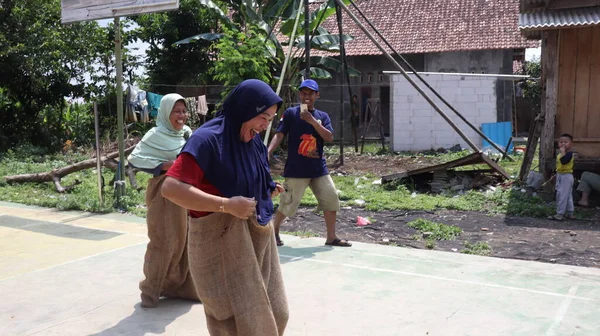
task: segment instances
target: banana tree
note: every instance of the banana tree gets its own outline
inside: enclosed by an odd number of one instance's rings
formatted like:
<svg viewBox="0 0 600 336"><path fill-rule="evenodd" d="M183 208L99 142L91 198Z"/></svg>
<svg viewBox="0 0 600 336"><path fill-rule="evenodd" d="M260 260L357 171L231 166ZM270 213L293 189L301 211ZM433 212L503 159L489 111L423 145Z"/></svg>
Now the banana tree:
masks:
<svg viewBox="0 0 600 336"><path fill-rule="evenodd" d="M282 65L285 57L284 47L289 43L300 0L269 0L262 2L250 0L224 0L220 2L215 2L211 0L198 0L204 7L215 12L220 18L221 23L233 29L242 29L249 24L262 30L267 36L265 44L277 64ZM340 36L329 32L320 25L335 12L334 0L328 0L311 13L309 18L311 34L311 49L329 52L338 52L340 48ZM300 75L304 75L304 70L300 70L303 59L305 44L305 37L302 33L303 28L299 25L293 44L292 62L287 76L283 80L289 83L295 83ZM332 78L332 72L341 72L341 64L339 60L329 56L314 56L310 58L311 70L310 77L320 79ZM202 33L174 43L180 46L200 39L212 41L223 36L215 33ZM359 76L361 72L349 67L349 76ZM344 43L352 41L353 37L349 35L343 35ZM285 43L281 43L278 37L286 36L289 41ZM300 13L300 22L304 22L304 13ZM282 22L278 21L282 17L286 18ZM234 14L228 16L226 12ZM349 3L349 0L343 1Z"/></svg>

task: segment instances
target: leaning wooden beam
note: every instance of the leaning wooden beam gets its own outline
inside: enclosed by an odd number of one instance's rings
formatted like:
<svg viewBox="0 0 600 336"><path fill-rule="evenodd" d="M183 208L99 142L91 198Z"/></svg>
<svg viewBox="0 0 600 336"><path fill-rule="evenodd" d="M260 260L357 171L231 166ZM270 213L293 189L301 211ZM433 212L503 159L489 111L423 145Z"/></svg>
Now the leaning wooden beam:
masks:
<svg viewBox="0 0 600 336"><path fill-rule="evenodd" d="M54 182L58 192L62 193L72 188L73 186L78 184L77 182L73 185L64 188L60 183L62 178L67 175L82 170L92 168L96 166L96 158L85 160L68 166L50 171L51 172L5 176L6 182L11 183L34 182ZM119 156L119 152L114 152L100 158L104 166L107 160L112 160ZM131 146L125 150L125 155L129 155L136 146Z"/></svg>
<svg viewBox="0 0 600 336"><path fill-rule="evenodd" d="M419 86L407 73L399 64L388 52L374 37L364 26L359 20L348 8L341 0L335 0L338 5L344 10L345 10L355 23L380 50L401 73L406 79L424 98L449 124L461 137L475 152L480 152L480 150L458 127L435 103Z"/></svg>

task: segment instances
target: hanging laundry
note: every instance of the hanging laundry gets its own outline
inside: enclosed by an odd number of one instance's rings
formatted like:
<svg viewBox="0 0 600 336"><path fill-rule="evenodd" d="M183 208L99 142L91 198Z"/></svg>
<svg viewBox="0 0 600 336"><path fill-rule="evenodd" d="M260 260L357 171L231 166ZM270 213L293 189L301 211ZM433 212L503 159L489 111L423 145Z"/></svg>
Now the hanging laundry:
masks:
<svg viewBox="0 0 600 336"><path fill-rule="evenodd" d="M159 107L160 107L160 102L163 96L163 95L156 94L151 92L147 92L146 97L146 99L148 103L149 108L150 116L155 117L157 116Z"/></svg>
<svg viewBox="0 0 600 336"><path fill-rule="evenodd" d="M196 98L194 97L187 97L189 98L185 98L185 103L188 114L188 115L192 115L197 114L197 105Z"/></svg>
<svg viewBox="0 0 600 336"><path fill-rule="evenodd" d="M201 115L206 116L208 112L208 107L206 97L205 95L201 95L203 96L199 96L197 100L198 104L197 105L197 113L199 113Z"/></svg>
<svg viewBox="0 0 600 336"><path fill-rule="evenodd" d="M149 122L149 114L148 103L146 99L146 91L140 90L137 86L129 84L128 104L132 110L140 115L139 121L145 123Z"/></svg>

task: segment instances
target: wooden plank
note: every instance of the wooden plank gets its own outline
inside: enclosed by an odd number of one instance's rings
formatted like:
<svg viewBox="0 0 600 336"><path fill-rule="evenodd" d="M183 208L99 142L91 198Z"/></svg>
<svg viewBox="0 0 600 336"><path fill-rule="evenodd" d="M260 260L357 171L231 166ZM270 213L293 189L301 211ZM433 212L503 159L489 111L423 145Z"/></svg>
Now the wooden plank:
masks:
<svg viewBox="0 0 600 336"><path fill-rule="evenodd" d="M510 179L511 177L500 165L491 159L487 156L483 154L481 154L481 156L482 160L488 164L491 168L502 175L507 179Z"/></svg>
<svg viewBox="0 0 600 336"><path fill-rule="evenodd" d="M61 18L63 24L80 21L85 21L122 16L138 15L140 14L176 10L179 6L179 0L84 0L61 0Z"/></svg>
<svg viewBox="0 0 600 336"><path fill-rule="evenodd" d="M577 152L581 158L600 158L600 142L594 143L577 143L575 140L573 147L573 151ZM578 165L577 159L574 166Z"/></svg>
<svg viewBox="0 0 600 336"><path fill-rule="evenodd" d="M578 40L577 35L578 29L562 29L560 33L559 62L559 75L557 111L557 128L556 130L558 134L567 133L573 133L573 119L575 100L576 69Z"/></svg>
<svg viewBox="0 0 600 336"><path fill-rule="evenodd" d="M593 28L591 27L577 29L578 46L577 49L577 65L575 85L574 123L571 135L581 137L587 137L588 123L588 114L590 87L590 71L592 44L592 36Z"/></svg>
<svg viewBox="0 0 600 336"><path fill-rule="evenodd" d="M382 183L386 183L394 180L424 173L432 172L438 170L445 170L451 168L463 166L468 165L480 164L486 162L481 158L486 155L476 152L455 160L440 164L398 173L382 176Z"/></svg>
<svg viewBox="0 0 600 336"><path fill-rule="evenodd" d="M600 26L595 26L593 29L591 58L590 74L591 72L590 81L590 90L588 110L587 138L600 138Z"/></svg>
<svg viewBox="0 0 600 336"><path fill-rule="evenodd" d="M558 87L559 55L559 30L551 30L543 33L542 56L543 75L542 76L542 114L544 118L544 124L540 136L540 144L539 161L543 164L540 164L540 172L545 173L546 163L553 162L554 158L555 136Z"/></svg>
<svg viewBox="0 0 600 336"><path fill-rule="evenodd" d="M558 9L577 8L595 6L600 6L600 0L555 0L550 2L547 6L548 9Z"/></svg>
<svg viewBox="0 0 600 336"><path fill-rule="evenodd" d="M600 143L600 138L574 138L574 142L594 143ZM599 156L600 158L600 155Z"/></svg>
<svg viewBox="0 0 600 336"><path fill-rule="evenodd" d="M541 112L534 120L531 126L526 147L525 156L519 172L519 181L525 182L528 174L530 170L531 166L537 147L542 126L542 121L540 120ZM540 164L541 170L545 166L542 161Z"/></svg>

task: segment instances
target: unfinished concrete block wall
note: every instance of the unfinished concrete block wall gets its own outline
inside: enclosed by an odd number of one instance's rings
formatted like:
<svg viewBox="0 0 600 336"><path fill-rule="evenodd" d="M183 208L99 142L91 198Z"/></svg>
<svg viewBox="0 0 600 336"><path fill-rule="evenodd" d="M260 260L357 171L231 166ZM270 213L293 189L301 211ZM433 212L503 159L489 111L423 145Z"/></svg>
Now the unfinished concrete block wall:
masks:
<svg viewBox="0 0 600 336"><path fill-rule="evenodd" d="M469 148L467 144L449 124L432 107L400 73L390 73L390 96L392 113L390 113L391 134L391 146L394 151L418 151L451 147L459 143L463 148ZM454 74L436 73L420 73L420 75L469 121L480 129L481 124L497 122L497 105L496 84L498 79L497 75ZM410 77L421 85L419 85L477 146L482 147L482 141L475 131L470 128L462 120L427 89L412 73Z"/></svg>

